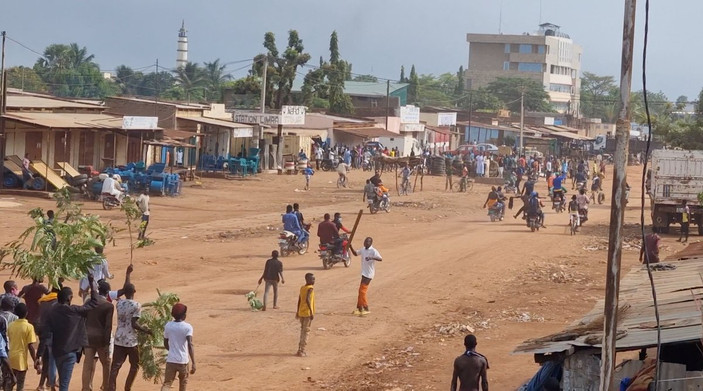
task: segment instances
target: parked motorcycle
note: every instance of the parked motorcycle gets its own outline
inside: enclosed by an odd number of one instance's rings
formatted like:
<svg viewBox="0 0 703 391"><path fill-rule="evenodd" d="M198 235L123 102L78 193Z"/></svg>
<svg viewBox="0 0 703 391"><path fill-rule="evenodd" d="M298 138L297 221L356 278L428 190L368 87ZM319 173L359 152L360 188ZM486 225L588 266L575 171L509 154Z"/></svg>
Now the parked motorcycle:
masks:
<svg viewBox="0 0 703 391"><path fill-rule="evenodd" d="M286 256L292 253L296 252L301 255L303 255L307 252L308 246L308 240L298 243L298 237L292 232L284 230L279 236L280 256Z"/></svg>
<svg viewBox="0 0 703 391"><path fill-rule="evenodd" d="M342 249L338 249L334 243L320 244L318 251L324 269L330 269L335 263L343 263L345 267L349 267L351 263L351 259L350 252L348 248L349 242L347 234L342 234L338 242Z"/></svg>
<svg viewBox="0 0 703 391"><path fill-rule="evenodd" d="M369 210L371 214L374 214L381 210L388 212L386 213L390 212L390 201L387 193L384 193L381 197L381 199L377 201L374 199L370 199L367 201Z"/></svg>

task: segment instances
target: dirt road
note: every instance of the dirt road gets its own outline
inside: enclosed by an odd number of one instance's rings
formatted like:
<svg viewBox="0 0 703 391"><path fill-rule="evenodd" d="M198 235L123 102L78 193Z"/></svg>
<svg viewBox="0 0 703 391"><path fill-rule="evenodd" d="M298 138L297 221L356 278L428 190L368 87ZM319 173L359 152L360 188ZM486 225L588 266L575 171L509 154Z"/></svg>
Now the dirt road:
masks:
<svg viewBox="0 0 703 391"><path fill-rule="evenodd" d="M444 192L444 178L425 177L424 191L402 197L392 194L393 208L389 214L363 215L354 244L359 248L365 236L372 236L383 257L369 290L371 314L363 318L352 316L360 277L359 259L354 257L350 269L339 266L324 271L315 252L283 258L286 283L280 290L280 310L250 312L243 294L254 289L270 251L276 249L280 217L287 203L299 202L307 220L319 222L323 213L342 212L345 224L351 227L355 214L364 207L360 190L369 173L351 172L351 189L336 189L336 173L316 173L310 191L302 191L303 177L263 175L251 180L203 179L203 187L186 186L182 198L152 198L152 218L148 233L157 244L136 252L134 282L138 290L136 299L145 303L156 296L156 289L177 293L189 307L188 320L194 327L198 372L190 378L191 390L279 390L324 388L349 390L418 389L446 389L449 384L453 358L461 353L464 330L474 330L479 340L478 350L490 358L489 379L493 389L512 390L537 371L531 356L510 356L512 349L523 340L559 330L584 314L603 293L609 204L592 206L589 221L574 238L567 232L568 216L547 210L546 229L531 234L520 218L491 223L481 207L489 188L478 184L470 194ZM317 307L306 358L295 357L300 324L294 318L297 293L306 272L315 272ZM52 208L50 201L18 197L1 206L0 235L3 243L16 237L29 224L25 213L33 207ZM633 188L627 212L629 245L622 260L626 271L636 263L638 227L630 225L639 221L638 174L634 167L629 178ZM128 262L128 242L122 233L116 247L105 249L118 285ZM97 203L87 202L83 209L119 223L119 211L104 212ZM134 390L153 390L155 386L139 379ZM71 390L80 388L80 365L74 375ZM541 180L537 190L546 195L546 184ZM673 238L665 238L664 245L675 246ZM122 382L127 371L124 367L118 382ZM606 181L606 192L609 196L610 177ZM31 387L38 379L28 376ZM313 244L317 243L313 226Z"/></svg>

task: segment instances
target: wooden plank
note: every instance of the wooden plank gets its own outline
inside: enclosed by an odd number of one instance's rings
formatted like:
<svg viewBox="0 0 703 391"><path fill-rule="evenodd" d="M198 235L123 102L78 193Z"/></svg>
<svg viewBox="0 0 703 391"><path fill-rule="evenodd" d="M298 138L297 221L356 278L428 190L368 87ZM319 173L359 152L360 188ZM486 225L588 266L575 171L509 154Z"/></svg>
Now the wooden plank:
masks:
<svg viewBox="0 0 703 391"><path fill-rule="evenodd" d="M45 179L53 186L57 189L62 189L69 186L67 182L62 178L54 171L48 168L46 164L41 160L33 160L30 165L34 170L37 173L43 178Z"/></svg>
<svg viewBox="0 0 703 391"><path fill-rule="evenodd" d="M67 162L57 162L56 165L66 172L68 175L74 178L80 175L80 173Z"/></svg>
<svg viewBox="0 0 703 391"><path fill-rule="evenodd" d="M21 179L23 178L23 173L21 167L21 165L17 165L14 161L10 160L5 160L4 163L4 167L10 170L11 171Z"/></svg>

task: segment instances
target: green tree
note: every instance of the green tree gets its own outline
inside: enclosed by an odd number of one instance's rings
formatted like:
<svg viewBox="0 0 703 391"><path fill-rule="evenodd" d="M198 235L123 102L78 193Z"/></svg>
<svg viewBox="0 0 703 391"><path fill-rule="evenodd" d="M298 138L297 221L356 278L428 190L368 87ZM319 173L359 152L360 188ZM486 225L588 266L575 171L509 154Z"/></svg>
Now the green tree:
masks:
<svg viewBox="0 0 703 391"><path fill-rule="evenodd" d="M178 68L174 72L175 80L178 85L183 91L185 95L185 99L188 101L193 100L199 100L203 99L203 93L206 87L206 78L202 68L196 63L188 62L185 65Z"/></svg>
<svg viewBox="0 0 703 391"><path fill-rule="evenodd" d="M344 83L350 73L350 64L342 60L339 52L337 31L333 31L330 37L330 62L324 68L326 77L328 81L328 93L329 107L331 112L339 114L351 114L355 111L350 97L344 93Z"/></svg>
<svg viewBox="0 0 703 391"><path fill-rule="evenodd" d="M413 63L410 73L408 81L409 85L408 90L408 95L407 100L409 104L415 104L418 100L418 96L419 78L416 72L414 64Z"/></svg>
<svg viewBox="0 0 703 391"><path fill-rule="evenodd" d="M114 81L120 89L121 94L126 95L139 95L139 88L143 81L145 75L141 72L136 72L131 68L125 65L121 65L116 68Z"/></svg>
<svg viewBox="0 0 703 391"><path fill-rule="evenodd" d="M431 75L419 75L418 80L417 96L416 100L419 105L424 106L430 106L451 107L455 106L455 97L454 93L456 89L457 81L456 75L452 73L445 73L437 77Z"/></svg>
<svg viewBox="0 0 703 391"><path fill-rule="evenodd" d="M367 82L378 83L378 78L372 75L368 74L364 75L358 75L352 78L353 81Z"/></svg>
<svg viewBox="0 0 703 391"><path fill-rule="evenodd" d="M580 109L582 114L587 117L594 118L599 118L603 121L610 123L614 122L619 100L619 90L616 84L613 76L601 76L588 72L584 72L581 82Z"/></svg>
<svg viewBox="0 0 703 391"><path fill-rule="evenodd" d="M457 80L456 87L454 93L454 94L457 99L461 98L464 94L465 85L464 78L464 71L463 66L460 66L460 67L457 73Z"/></svg>
<svg viewBox="0 0 703 391"><path fill-rule="evenodd" d="M44 93L48 91L48 87L34 69L23 66L19 66L15 67L11 67L6 70L7 83L9 88L16 88L24 91Z"/></svg>
<svg viewBox="0 0 703 391"><path fill-rule="evenodd" d="M406 79L404 66L401 66L399 82L402 83L407 83L407 79Z"/></svg>
<svg viewBox="0 0 703 391"><path fill-rule="evenodd" d="M143 76L139 82L137 90L137 95L144 96L163 96L166 91L170 91L175 87L176 81L173 74L171 72L163 71L157 72L159 73L153 72L149 73Z"/></svg>
<svg viewBox="0 0 703 391"><path fill-rule="evenodd" d="M521 96L524 92L524 104L525 110L534 111L550 112L552 109L548 101L549 97L542 84L538 81L530 79L518 78L499 78L487 85L486 90L500 99L503 103L505 107L514 112L520 112Z"/></svg>
<svg viewBox="0 0 703 391"><path fill-rule="evenodd" d="M291 92L293 81L296 76L298 68L304 66L310 58L310 55L304 52L303 42L296 30L289 30L288 45L281 58L275 41L275 36L271 31L265 34L263 46L267 49L267 53L261 54L255 57L253 69L254 74L261 77L263 74L263 68L264 60L268 58L267 81L266 101L269 107L280 109L282 105L292 102Z"/></svg>
<svg viewBox="0 0 703 391"><path fill-rule="evenodd" d="M676 100L676 110L681 111L683 111L685 108L688 102L688 97L684 95L680 95Z"/></svg>
<svg viewBox="0 0 703 391"><path fill-rule="evenodd" d="M230 107L245 108L255 108L260 102L261 83L259 79L251 75L246 76L246 77L235 80L224 82L222 87L226 105Z"/></svg>
<svg viewBox="0 0 703 391"><path fill-rule="evenodd" d="M222 99L222 87L225 82L231 79L230 75L225 73L226 65L220 64L220 59L216 59L216 61L204 63L204 81L206 88L206 94L207 92L206 100L211 101L216 101L220 102Z"/></svg>
<svg viewBox="0 0 703 391"><path fill-rule="evenodd" d="M495 112L504 107L503 102L493 94L484 88L480 88L478 89L469 91L468 98L462 100L461 107L473 111Z"/></svg>

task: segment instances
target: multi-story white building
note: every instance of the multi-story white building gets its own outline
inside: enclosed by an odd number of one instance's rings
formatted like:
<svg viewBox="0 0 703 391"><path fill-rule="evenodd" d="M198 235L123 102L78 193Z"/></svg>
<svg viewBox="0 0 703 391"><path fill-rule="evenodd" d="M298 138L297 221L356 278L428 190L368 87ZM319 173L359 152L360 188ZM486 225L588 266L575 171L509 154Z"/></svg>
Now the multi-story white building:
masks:
<svg viewBox="0 0 703 391"><path fill-rule="evenodd" d="M539 33L518 35L488 34L466 34L469 45L469 64L465 74L467 89L475 89L483 87L500 77L516 77L533 79L542 83L549 94L551 104L557 112L580 117L580 73L582 57L582 48L567 35L560 32L559 26L547 23L540 25Z"/></svg>

